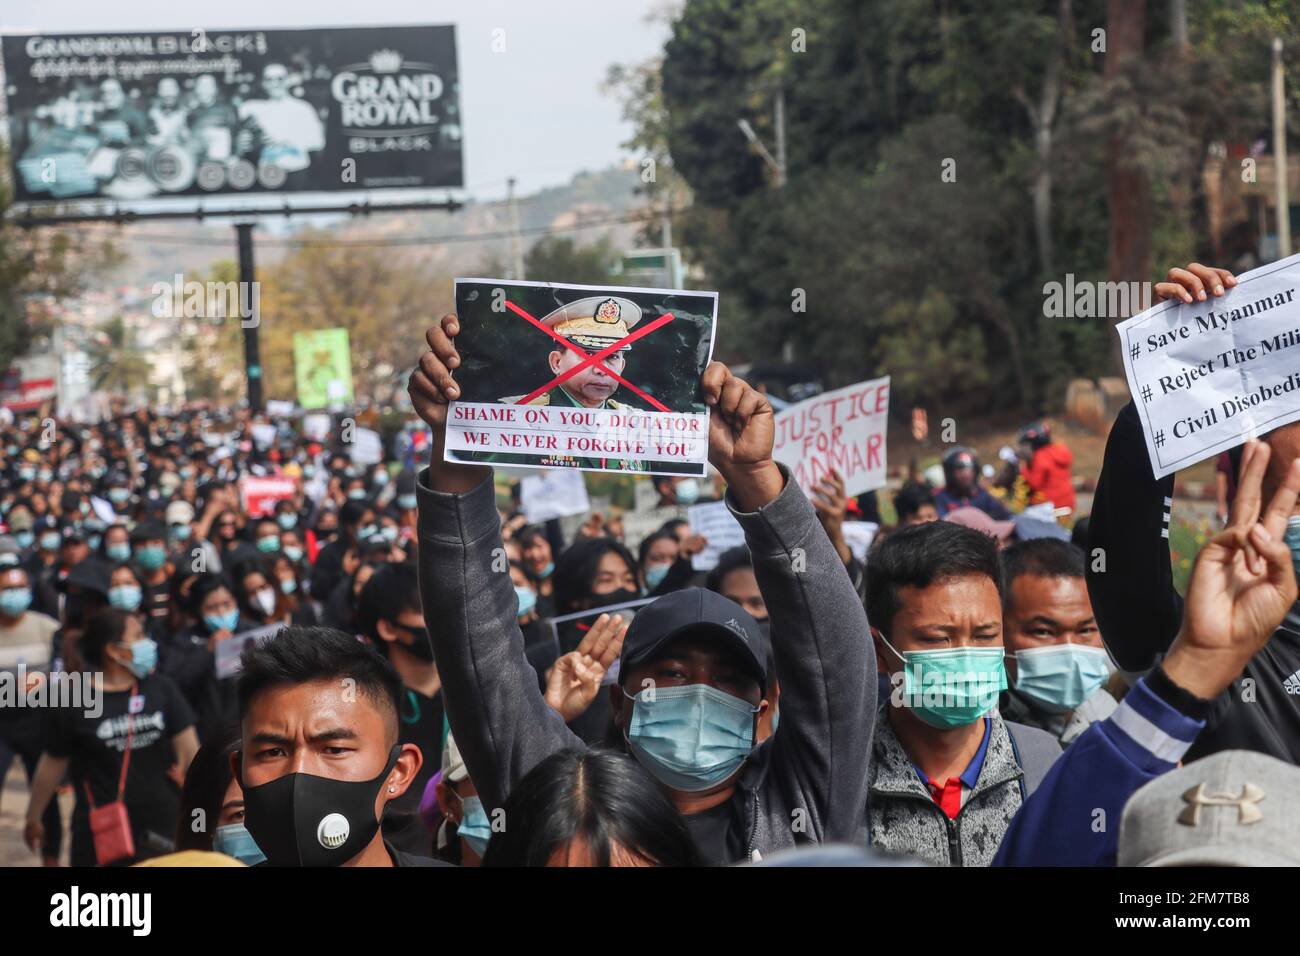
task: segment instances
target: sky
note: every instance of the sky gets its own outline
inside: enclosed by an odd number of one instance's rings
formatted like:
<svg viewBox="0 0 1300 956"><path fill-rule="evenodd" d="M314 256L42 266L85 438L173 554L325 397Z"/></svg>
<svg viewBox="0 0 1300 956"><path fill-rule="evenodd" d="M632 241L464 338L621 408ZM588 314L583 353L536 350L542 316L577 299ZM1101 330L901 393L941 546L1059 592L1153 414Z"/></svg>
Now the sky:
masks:
<svg viewBox="0 0 1300 956"><path fill-rule="evenodd" d="M388 0L369 3L353 0L224 0L219 4L177 0L1 0L0 33L61 32L69 33L248 28L452 24L456 25L465 154L465 196L489 201L505 196L507 178L514 175L520 195L568 182L577 171L602 169L629 157L621 145L632 136L616 99L600 90L610 64L637 64L661 52L669 30L663 22L646 23L645 16L663 5L663 0ZM504 39L504 52L493 52L494 35Z"/></svg>

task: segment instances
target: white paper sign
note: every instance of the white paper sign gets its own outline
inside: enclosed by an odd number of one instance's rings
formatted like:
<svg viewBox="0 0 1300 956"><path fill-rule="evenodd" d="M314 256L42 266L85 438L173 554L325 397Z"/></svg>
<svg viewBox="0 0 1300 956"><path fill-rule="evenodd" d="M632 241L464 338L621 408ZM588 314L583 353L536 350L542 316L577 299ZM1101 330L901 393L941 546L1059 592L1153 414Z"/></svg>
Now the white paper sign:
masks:
<svg viewBox="0 0 1300 956"><path fill-rule="evenodd" d="M262 423L254 423L250 430L253 440L259 449L266 449L271 447L276 441L278 434L276 426L272 424Z"/></svg>
<svg viewBox="0 0 1300 956"><path fill-rule="evenodd" d="M368 465L377 464L383 460L383 449L381 437L377 432L364 428L355 428L350 451L351 460L357 464Z"/></svg>
<svg viewBox="0 0 1300 956"><path fill-rule="evenodd" d="M1238 276L1238 284L1221 296L1190 304L1170 299L1118 325L1129 388L1142 423L1155 478L1163 477L1232 448L1248 439L1300 418L1300 254Z"/></svg>
<svg viewBox="0 0 1300 956"><path fill-rule="evenodd" d="M323 441L329 436L331 421L330 416L325 413L312 413L304 416L302 422L302 432L308 439L316 441Z"/></svg>
<svg viewBox="0 0 1300 956"><path fill-rule="evenodd" d="M855 558L860 562L865 562L867 552L879 529L879 525L875 522L861 521L847 521L842 524L842 533L846 543Z"/></svg>
<svg viewBox="0 0 1300 956"><path fill-rule="evenodd" d="M240 656L245 646L256 640L264 640L274 637L286 625L274 624L257 628L234 635L227 639L216 643L214 653L214 668L217 679L222 679L238 675L240 668Z"/></svg>
<svg viewBox="0 0 1300 956"><path fill-rule="evenodd" d="M846 495L853 496L884 486L886 482L886 449L890 380L884 377L821 394L789 407L775 416L774 458L789 467L796 481L807 493L834 468L844 478Z"/></svg>
<svg viewBox="0 0 1300 956"><path fill-rule="evenodd" d="M278 400L266 400L266 412L271 418L278 419L287 419L292 417L294 413L295 405L292 401Z"/></svg>
<svg viewBox="0 0 1300 956"><path fill-rule="evenodd" d="M582 473L574 469L556 469L538 474L531 474L521 479L521 507L530 524L539 524L552 519L584 514L592 509Z"/></svg>
<svg viewBox="0 0 1300 956"><path fill-rule="evenodd" d="M707 546L692 557L692 567L698 571L707 571L716 567L720 554L729 549L746 543L742 527L732 514L723 500L693 506L688 509L687 516L692 532L706 538Z"/></svg>

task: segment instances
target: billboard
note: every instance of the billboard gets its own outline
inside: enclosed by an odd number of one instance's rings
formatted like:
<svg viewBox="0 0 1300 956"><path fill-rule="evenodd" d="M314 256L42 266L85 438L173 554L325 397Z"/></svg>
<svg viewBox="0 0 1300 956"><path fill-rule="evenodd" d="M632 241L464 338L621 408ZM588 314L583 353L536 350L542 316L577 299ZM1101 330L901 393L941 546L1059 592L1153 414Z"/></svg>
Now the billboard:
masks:
<svg viewBox="0 0 1300 956"><path fill-rule="evenodd" d="M442 188L463 186L458 74L453 26L419 26L289 30L201 30L154 33L0 36L0 59L4 72L16 203L93 200L117 202L123 209L164 199L163 207L196 206L200 197L243 196L248 206L282 205L284 194L357 190Z"/></svg>

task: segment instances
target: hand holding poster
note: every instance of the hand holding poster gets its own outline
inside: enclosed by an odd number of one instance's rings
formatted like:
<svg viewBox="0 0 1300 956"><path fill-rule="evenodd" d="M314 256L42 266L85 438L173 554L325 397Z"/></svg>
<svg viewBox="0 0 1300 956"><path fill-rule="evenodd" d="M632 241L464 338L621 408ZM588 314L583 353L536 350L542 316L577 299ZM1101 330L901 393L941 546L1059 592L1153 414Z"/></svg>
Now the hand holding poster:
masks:
<svg viewBox="0 0 1300 956"><path fill-rule="evenodd" d="M1118 325L1129 388L1140 416L1155 477L1160 478L1213 456L1259 434L1300 419L1300 258L1300 254L1246 273L1223 295L1188 304L1172 298Z"/></svg>
<svg viewBox="0 0 1300 956"><path fill-rule="evenodd" d="M448 407L445 459L538 468L564 467L595 471L630 471L646 474L704 475L708 449L708 416L699 381L712 355L718 294L709 292L580 286L484 279L456 279L455 295L460 331L455 343L461 359L456 375L462 398Z"/></svg>
<svg viewBox="0 0 1300 956"><path fill-rule="evenodd" d="M774 458L790 468L794 478L805 491L812 488L834 468L844 478L846 495L853 496L885 485L886 449L890 380L884 377L818 395L783 410L776 416Z"/></svg>

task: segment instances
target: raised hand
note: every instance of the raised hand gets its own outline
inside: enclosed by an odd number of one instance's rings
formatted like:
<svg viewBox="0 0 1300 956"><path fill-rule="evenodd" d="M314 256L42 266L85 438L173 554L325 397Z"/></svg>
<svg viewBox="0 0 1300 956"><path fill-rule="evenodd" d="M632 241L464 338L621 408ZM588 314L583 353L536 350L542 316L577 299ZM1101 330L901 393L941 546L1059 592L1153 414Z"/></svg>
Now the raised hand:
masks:
<svg viewBox="0 0 1300 956"><path fill-rule="evenodd" d="M459 332L458 317L450 312L426 332L426 341L430 350L422 355L408 382L408 391L417 414L433 429L436 442L440 444L445 429L447 404L459 397L460 393L451 372L460 366L460 358L454 344L454 338Z"/></svg>
<svg viewBox="0 0 1300 956"><path fill-rule="evenodd" d="M833 469L811 489L811 499L820 521L830 540L846 564L853 554L844 539L842 530L847 511L848 498L843 479L837 471Z"/></svg>
<svg viewBox="0 0 1300 956"><path fill-rule="evenodd" d="M1221 296L1237 284L1236 278L1228 270L1191 263L1185 269L1173 268L1169 270L1166 281L1157 284L1154 289L1157 302L1169 299L1177 299L1186 304L1206 301L1211 296Z"/></svg>
<svg viewBox="0 0 1300 956"><path fill-rule="evenodd" d="M555 710L568 722L585 712L599 693L601 682L609 668L619 656L628 625L621 616L603 614L595 622L574 651L560 657L548 672L545 699L548 705Z"/></svg>
<svg viewBox="0 0 1300 956"><path fill-rule="evenodd" d="M1300 491L1300 458L1292 462L1281 484L1260 521L1262 480L1271 454L1269 445L1254 440L1246 444L1242 458L1239 485L1228 527L1204 545L1192 570L1181 629L1162 666L1176 684L1204 699L1213 698L1223 691L1267 642L1297 597L1297 583L1290 550L1284 541L1285 530Z"/></svg>
<svg viewBox="0 0 1300 956"><path fill-rule="evenodd" d="M766 397L736 376L721 362L711 362L704 372L701 382L706 404L711 407L709 434L709 459L728 483L741 506L747 510L755 510L775 498L783 486L783 480L772 458L775 431L773 410Z"/></svg>

